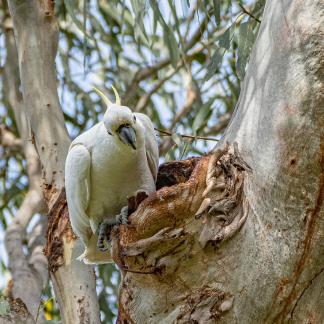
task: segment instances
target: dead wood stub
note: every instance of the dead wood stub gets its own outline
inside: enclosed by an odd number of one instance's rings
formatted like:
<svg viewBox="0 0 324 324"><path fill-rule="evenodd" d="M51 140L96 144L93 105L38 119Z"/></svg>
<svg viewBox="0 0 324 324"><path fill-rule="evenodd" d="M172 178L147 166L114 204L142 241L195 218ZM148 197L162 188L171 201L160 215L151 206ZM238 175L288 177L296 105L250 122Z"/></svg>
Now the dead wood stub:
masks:
<svg viewBox="0 0 324 324"><path fill-rule="evenodd" d="M150 238L137 241L121 248L120 255L120 260L124 266L123 265L123 270L135 273L149 274L174 273L176 268L179 266L179 260L181 259L181 255L186 254L192 245L191 237L185 232L183 228L164 228ZM128 268L124 265L129 263L133 264L131 268ZM132 263L133 257L137 257L136 262Z"/></svg>
<svg viewBox="0 0 324 324"><path fill-rule="evenodd" d="M69 218L68 209L66 199L65 190L61 190L60 194L58 196L55 201L52 205L49 210L48 217L48 224L46 236L47 239L45 248L44 249L44 253L48 260L49 268L50 272L54 273L58 268L64 264L64 249L63 236L68 241L76 238L72 230Z"/></svg>
<svg viewBox="0 0 324 324"><path fill-rule="evenodd" d="M130 227L122 227L121 234L115 257L120 263L121 267L136 272L151 273L172 264L171 258L175 250L181 250L180 245L190 247L194 234L186 231L180 224L191 218L202 218L203 225L199 237L199 243L204 248L208 242L218 243L232 237L241 227L245 222L249 207L244 195L244 183L245 171L252 171L240 156L236 143L231 147L227 144L223 149L217 149L212 155L202 158L193 158L183 161L166 163L160 167L160 186L180 181L168 188L164 187L148 198L130 218ZM133 203L135 210L138 205L135 196ZM204 160L208 162L208 168L202 163L197 163ZM202 188L202 174L206 182ZM137 258L135 263L129 260ZM129 261L132 267L126 266Z"/></svg>
<svg viewBox="0 0 324 324"><path fill-rule="evenodd" d="M139 205L136 211L129 218L129 226L121 225L119 228L120 236L120 242L121 246L146 238L153 236L162 229L166 227L175 226L177 222L181 222L183 218L187 218L187 213L191 213L196 210L196 200L200 202L208 163L208 157L204 157L199 159L196 167L191 173L189 180L170 187L165 187L150 195ZM176 162L180 167L183 163Z"/></svg>
<svg viewBox="0 0 324 324"><path fill-rule="evenodd" d="M216 150L210 160L206 180L206 189L203 194L204 199L196 214L196 219L203 216L203 221L204 225L199 238L199 241L202 247L205 247L208 242L218 243L226 240L232 237L241 227L245 222L249 209L248 204L244 196L244 185L245 171L251 171L251 169L240 156L236 142L232 148L227 144L225 148Z"/></svg>
<svg viewBox="0 0 324 324"><path fill-rule="evenodd" d="M177 314L175 323L213 323L231 308L233 304L234 296L229 292L224 291L219 287L198 287L196 280L190 287L194 289L192 293L187 296L188 290L186 280L182 280L186 271L201 271L205 271L205 260L209 251L203 249L208 242L221 242L233 236L240 230L246 219L249 205L246 200L244 192L244 180L249 167L240 156L236 145L227 145L207 156L178 162L170 162L160 168L160 184L162 188L143 201L129 218L130 222L129 226L121 226L113 250L113 258L122 270L122 280L120 295L119 323L138 321L132 317L133 309L141 302L138 298L144 288L149 294L152 290L147 286L147 282L161 289L161 296L172 294L177 301L175 305L154 305L155 309L146 313L147 317L156 312L171 315ZM186 169L183 173L180 168ZM173 282L175 286L169 286Z"/></svg>

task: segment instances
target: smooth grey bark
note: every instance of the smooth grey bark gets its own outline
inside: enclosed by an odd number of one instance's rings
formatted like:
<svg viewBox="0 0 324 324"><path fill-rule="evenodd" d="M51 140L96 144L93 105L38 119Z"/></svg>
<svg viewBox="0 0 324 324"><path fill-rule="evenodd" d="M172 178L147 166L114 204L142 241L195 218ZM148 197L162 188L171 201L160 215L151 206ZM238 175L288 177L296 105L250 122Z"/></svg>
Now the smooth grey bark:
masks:
<svg viewBox="0 0 324 324"><path fill-rule="evenodd" d="M58 30L54 13L54 2L46 0L21 1L13 0L8 2L13 23L18 53L18 61L24 108L31 127L32 139L39 157L42 169L43 190L49 213L49 228L47 232L47 245L45 250L49 261L49 268L55 292L56 299L59 304L62 319L64 323L99 323L99 308L96 294L95 277L93 267L85 265L76 260L80 242L75 238L69 224L66 204L64 198L64 164L70 142L58 98L56 84L55 60L58 38Z"/></svg>
<svg viewBox="0 0 324 324"><path fill-rule="evenodd" d="M324 323L324 296L322 292L324 284L324 209L324 163L323 36L323 1L267 0L258 37L251 56L238 104L222 141L210 157L204 157L196 166L189 180L169 188L163 188L143 202L130 218L130 227L123 226L115 234L113 242L113 257L122 270L122 280L120 292L119 323Z"/></svg>
<svg viewBox="0 0 324 324"><path fill-rule="evenodd" d="M306 293L316 296L317 285L323 285L321 273L324 269L323 247L324 231L323 205L324 193L324 132L323 59L324 13L322 1L295 1L267 1L260 32L251 59L238 105L224 139L238 142L246 160L253 169L253 176L249 178L246 189L247 198L252 208L240 243L240 259L249 261L241 263L235 286L241 290L240 299L235 305L235 310L242 321L283 322L291 321L296 323L313 319L314 323L321 323L324 319L324 296L309 300L308 311L302 315L299 311L305 307L301 298ZM253 312L249 313L244 310L253 304Z"/></svg>
<svg viewBox="0 0 324 324"><path fill-rule="evenodd" d="M4 128L2 132L3 139L8 138L4 143L1 139L1 144L8 147L14 146L22 152L26 160L29 187L22 203L15 216L14 221L7 227L5 239L6 250L8 254L9 268L12 276L10 293L10 297L15 299L20 298L22 302L26 305L28 311L35 321L37 317L39 323L43 321L42 310L40 306L42 291L47 283L48 277L47 261L42 252L45 242L45 235L44 237L46 223L43 219L27 239L26 229L32 217L37 213L44 213L45 207L41 186L41 173L39 159L35 149L30 139L30 126L23 108L23 104L22 97L19 91L20 82L17 55L11 19L7 18L4 23L5 27L5 43L7 52L6 61L3 71L3 78L4 90L7 95L8 101L7 105L13 110L19 133L21 139L17 139ZM24 242L26 238L29 243L28 254L24 250ZM17 143L21 144L17 148Z"/></svg>

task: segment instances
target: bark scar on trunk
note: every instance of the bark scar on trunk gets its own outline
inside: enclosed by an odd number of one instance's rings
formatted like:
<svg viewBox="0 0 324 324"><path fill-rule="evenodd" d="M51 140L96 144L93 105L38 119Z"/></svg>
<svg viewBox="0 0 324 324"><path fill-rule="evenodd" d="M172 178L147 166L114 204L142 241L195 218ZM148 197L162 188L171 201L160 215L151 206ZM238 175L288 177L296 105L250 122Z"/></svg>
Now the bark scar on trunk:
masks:
<svg viewBox="0 0 324 324"><path fill-rule="evenodd" d="M231 295L220 290L209 287L202 287L202 288L189 295L186 300L186 304L181 308L180 313L177 318L175 324L196 323L202 323L206 324L211 323L215 323L216 320L220 318L222 314L229 310L233 306L234 296Z"/></svg>
<svg viewBox="0 0 324 324"><path fill-rule="evenodd" d="M206 180L206 188L203 194L204 199L195 216L199 218L203 217L204 226L199 238L199 242L203 248L209 242L219 243L230 238L239 230L246 220L249 208L247 201L244 196L244 183L245 171L252 171L245 161L240 156L237 143L233 143L232 152L228 142L223 149L217 149L211 157L209 162Z"/></svg>
<svg viewBox="0 0 324 324"><path fill-rule="evenodd" d="M204 248L208 242L218 243L228 239L240 230L246 219L249 206L244 195L244 180L246 176L246 171L251 171L250 167L245 163L239 154L237 144L228 144L209 155L184 161L171 162L161 166L159 172L158 191L150 195L138 205L136 210L129 216L129 225L123 225L114 229L112 237L112 257L122 271L122 282L120 292L120 305L118 323L128 322L132 323L140 322L140 319L131 317L133 307L138 307L140 300L137 290L145 289L150 295L152 286L169 285L171 281L175 283L174 292L178 301L176 305L171 306L161 300L161 305L155 305L151 315L157 312L174 316L171 322L180 323L196 322L201 323L212 323L233 307L234 297L230 291L199 284L188 294L188 288L182 279L184 273L193 269L192 263L196 258L201 265L209 253L215 253Z"/></svg>
<svg viewBox="0 0 324 324"><path fill-rule="evenodd" d="M9 307L9 308L8 312L6 312L0 313L0 323L10 324L11 323L20 324L18 323L34 324L35 322L32 316L29 312L26 305L25 304L20 298L13 298L9 296L9 297L4 300L4 301L8 303Z"/></svg>
<svg viewBox="0 0 324 324"><path fill-rule="evenodd" d="M157 186L160 190L146 198L138 207L136 211L130 216L128 226L123 225L113 231L112 253L114 260L122 270L139 273L158 273L163 269L176 266L171 259L176 254L184 254L183 247L189 248L192 240L191 235L181 225L188 215L193 215L197 207L197 201L201 202L201 196L206 175L207 165L209 157L206 156L202 158L192 158L184 161L170 162L160 166L159 171ZM134 265L133 260L137 260Z"/></svg>
<svg viewBox="0 0 324 324"><path fill-rule="evenodd" d="M48 259L49 271L52 273L56 272L57 269L64 264L64 248L63 237L68 241L76 238L76 237L72 230L69 218L67 203L66 199L65 190L61 190L54 202L49 208L48 217L48 224L46 236L46 245L44 249L44 253ZM45 197L50 197L54 196L52 187L48 185L45 189Z"/></svg>
<svg viewBox="0 0 324 324"><path fill-rule="evenodd" d="M179 256L189 251L196 237L203 249L209 241L217 243L227 240L237 232L245 222L248 211L248 204L243 194L245 171L251 169L239 155L237 142L231 146L227 143L223 149L218 149L211 155L200 158L194 158L184 161L170 162L160 166L157 188L162 188L144 200L130 217L130 224L126 226L122 225L119 229L114 231L113 254L114 260L122 270L139 273L158 273L170 266L174 270L175 265L172 259L179 261ZM195 233L187 229L184 224L189 221L202 222L200 233Z"/></svg>

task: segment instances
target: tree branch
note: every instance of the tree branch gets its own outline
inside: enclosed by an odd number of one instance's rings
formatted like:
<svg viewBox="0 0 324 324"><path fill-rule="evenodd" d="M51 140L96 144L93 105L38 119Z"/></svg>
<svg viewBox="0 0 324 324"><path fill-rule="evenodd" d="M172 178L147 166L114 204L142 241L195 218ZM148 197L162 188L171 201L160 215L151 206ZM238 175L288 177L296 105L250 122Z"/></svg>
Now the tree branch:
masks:
<svg viewBox="0 0 324 324"><path fill-rule="evenodd" d="M7 52L7 57L4 69L4 93L6 94L7 104L13 110L15 117L19 133L24 140L17 139L6 127L2 125L1 130L2 145L15 145L19 144L19 148L25 156L27 167L27 173L29 181L29 186L28 191L22 203L15 216L14 220L8 227L6 231L5 240L6 250L8 254L9 268L11 272L13 287L11 293L13 298L20 298L27 308L32 317L36 319L38 312L38 306L42 291L47 282L47 260L43 254L31 263L29 258L24 251L24 241L26 238L26 228L33 216L37 213L44 212L45 207L41 187L41 171L38 156L32 144L28 139L30 132L29 124L24 112L22 100L19 90L19 73L17 61L17 55L12 27L10 23L10 18L6 18L5 40ZM42 236L40 241L38 250L43 248L44 244L44 236ZM36 253L33 249L28 251L32 254Z"/></svg>
<svg viewBox="0 0 324 324"><path fill-rule="evenodd" d="M24 103L34 136L36 148L43 168L43 176L46 185L54 185L56 190L60 190L64 185L64 165L66 156L70 141L64 122L63 114L60 107L56 89L56 74L54 68L54 62L57 48L58 32L55 18L53 15L54 6L48 1L43 0L37 6L35 1L22 3L15 0L9 1L10 12L13 19L15 31L17 38L16 44L18 51L20 76Z"/></svg>
<svg viewBox="0 0 324 324"><path fill-rule="evenodd" d="M160 89L162 85L174 75L178 72L178 71L183 65L184 64L179 64L176 69L174 69L169 73L162 79L157 82L151 89L150 91L141 97L136 106L134 110L134 111L139 112L145 109L149 103L150 100L153 94Z"/></svg>
<svg viewBox="0 0 324 324"><path fill-rule="evenodd" d="M10 152L12 153L21 152L22 150L22 140L18 138L14 135L10 129L10 128L5 125L0 125L0 145L2 146Z"/></svg>
<svg viewBox="0 0 324 324"><path fill-rule="evenodd" d="M180 119L188 113L196 102L200 102L201 104L200 90L198 86L192 78L190 75L191 80L188 85L187 92L186 100L183 106L176 115L172 121L171 125L169 128L170 135L171 133L172 135L172 131ZM169 150L174 144L172 138L168 138L166 139L160 143L159 148L160 154L164 154L169 151Z"/></svg>
<svg viewBox="0 0 324 324"><path fill-rule="evenodd" d="M207 127L204 133L206 136L211 135L215 135L219 134L223 131L224 131L228 124L231 118L232 114L230 113L225 113L225 114L219 117L217 123L214 125L208 128Z"/></svg>
<svg viewBox="0 0 324 324"><path fill-rule="evenodd" d="M243 12L252 18L259 23L260 23L262 22L248 11L246 9L243 5L239 3L240 4L238 4L240 8L241 8Z"/></svg>
<svg viewBox="0 0 324 324"><path fill-rule="evenodd" d="M193 139L193 140L197 139L213 141L218 141L220 140L208 137L202 136L198 136L183 134L178 134L180 137L185 138ZM155 128L155 130L163 134L165 135L163 136L171 136L174 134L168 131L162 130L160 130Z"/></svg>
<svg viewBox="0 0 324 324"><path fill-rule="evenodd" d="M49 242L51 249L47 249L47 255L50 261L56 258L59 262L59 266L54 269L50 268L55 294L59 305L63 321L67 323L83 323L87 321L94 323L99 323L99 308L95 287L95 279L93 268L85 265L76 260L76 254L80 251L79 242L72 233L67 214L61 216L62 208L67 201L56 203L64 190L64 164L70 142L58 98L56 86L55 59L58 37L58 31L54 11L54 2L46 0L39 1L35 0L25 2L10 0L9 5L10 13L13 20L15 32L22 92L24 103L31 126L33 136L42 167L43 173L44 192L50 215L57 215L63 217L49 218L51 232L46 237L54 237L56 245ZM65 220L63 229L53 225L53 221L59 222L61 218Z"/></svg>
<svg viewBox="0 0 324 324"><path fill-rule="evenodd" d="M152 76L158 71L167 66L171 62L171 58L169 57L163 59L159 62L152 66L149 66L138 71L137 72L125 91L125 95L123 99L124 103L126 106L130 105L133 101L136 95L138 87L140 82L147 78ZM208 16L206 15L201 22L192 36L185 44L184 53L187 53L200 39L206 29L208 20Z"/></svg>

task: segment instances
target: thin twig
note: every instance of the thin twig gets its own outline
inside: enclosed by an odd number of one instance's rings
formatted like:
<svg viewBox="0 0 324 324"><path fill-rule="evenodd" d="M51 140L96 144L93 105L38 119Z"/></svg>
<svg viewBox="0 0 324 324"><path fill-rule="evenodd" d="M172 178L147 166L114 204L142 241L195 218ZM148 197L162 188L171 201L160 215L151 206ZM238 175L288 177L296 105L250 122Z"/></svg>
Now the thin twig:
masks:
<svg viewBox="0 0 324 324"><path fill-rule="evenodd" d="M136 112L142 111L148 104L150 99L155 92L168 80L177 73L179 69L183 66L183 62L179 62L178 66L169 73L162 79L154 85L152 89L146 94L141 97L136 106L135 109Z"/></svg>
<svg viewBox="0 0 324 324"><path fill-rule="evenodd" d="M252 18L259 23L261 23L261 21L257 18L244 8L244 6L240 4L238 4L240 8L241 8L243 12Z"/></svg>
<svg viewBox="0 0 324 324"><path fill-rule="evenodd" d="M179 135L179 136L184 138L197 139L213 141L219 141L218 139L207 137L201 136L197 136L182 134L176 134ZM155 128L153 128L157 131L165 135L161 135L163 136L171 136L174 134L168 131L162 130Z"/></svg>
<svg viewBox="0 0 324 324"><path fill-rule="evenodd" d="M134 77L127 88L125 92L125 96L123 99L124 105L129 105L132 101L136 94L140 82L149 77L150 77L171 63L171 59L170 55L154 65L143 68L137 71ZM187 52L192 48L198 43L207 27L208 19L206 15L195 31L189 40L185 43L184 48L184 52L187 57Z"/></svg>

